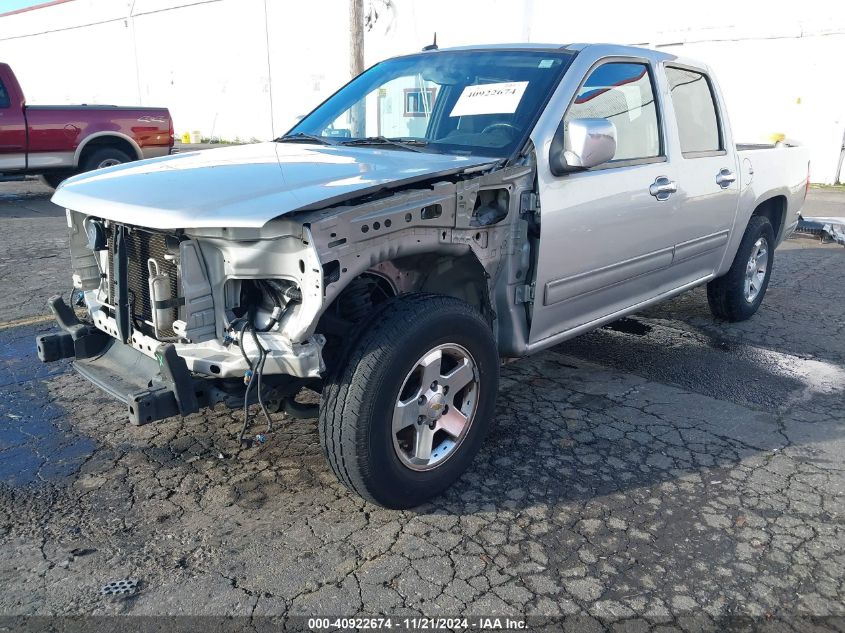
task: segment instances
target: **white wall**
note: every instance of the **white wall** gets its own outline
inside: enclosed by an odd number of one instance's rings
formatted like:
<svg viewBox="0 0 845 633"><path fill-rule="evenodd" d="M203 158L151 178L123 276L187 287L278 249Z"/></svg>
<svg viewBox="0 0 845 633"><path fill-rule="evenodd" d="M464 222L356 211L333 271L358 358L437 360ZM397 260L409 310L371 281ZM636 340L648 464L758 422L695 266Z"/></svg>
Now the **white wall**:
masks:
<svg viewBox="0 0 845 633"><path fill-rule="evenodd" d="M195 130L229 140L268 139L283 132L348 79L348 25L344 0L310 0L306 3L269 0L76 0L0 18L0 60L13 65L30 104L101 103L166 106L170 109L178 133Z"/></svg>
<svg viewBox="0 0 845 633"><path fill-rule="evenodd" d="M227 139L266 139L283 132L348 78L348 4L346 0L77 0L0 18L0 60L13 64L31 103L91 102L169 106L178 132L197 130ZM570 42L601 41L644 45L708 62L715 70L726 97L736 138L745 141L764 141L777 132L802 141L811 148L813 181L833 183L845 131L845 82L841 76L845 59L845 2L810 0L797 4L745 0L714 8L713 3L683 3L664 0L636 3L625 0L606 0L599 4L544 0L365 0L366 7L379 15L365 39L367 64L395 54L413 52L430 43L436 30L439 46L494 42Z"/></svg>

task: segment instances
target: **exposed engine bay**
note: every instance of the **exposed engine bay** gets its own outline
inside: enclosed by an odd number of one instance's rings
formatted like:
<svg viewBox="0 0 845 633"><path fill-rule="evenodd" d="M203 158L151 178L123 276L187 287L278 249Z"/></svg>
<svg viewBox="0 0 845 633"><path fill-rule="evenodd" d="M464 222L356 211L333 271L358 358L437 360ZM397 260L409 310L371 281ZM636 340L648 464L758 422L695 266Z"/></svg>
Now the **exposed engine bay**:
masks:
<svg viewBox="0 0 845 633"><path fill-rule="evenodd" d="M505 355L519 355L525 343L530 303L520 301L532 269L531 228L537 217L533 164L502 168L496 165L464 170L452 176L355 197L325 208L307 209L275 219L258 228L150 229L68 211L74 283L90 316L90 327L161 363L161 345L169 345L191 375L204 377L210 382L209 398L235 406L270 403L297 411L292 397L303 386L317 387L358 325L390 297L410 292L428 292L458 297L477 307L494 328Z"/></svg>

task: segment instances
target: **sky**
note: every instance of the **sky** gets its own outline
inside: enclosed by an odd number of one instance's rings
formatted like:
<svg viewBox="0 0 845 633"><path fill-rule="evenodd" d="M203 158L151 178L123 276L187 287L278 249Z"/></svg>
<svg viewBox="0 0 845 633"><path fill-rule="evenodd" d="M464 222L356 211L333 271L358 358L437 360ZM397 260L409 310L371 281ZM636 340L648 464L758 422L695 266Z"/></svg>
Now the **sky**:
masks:
<svg viewBox="0 0 845 633"><path fill-rule="evenodd" d="M0 0L0 14L41 4L45 4L48 0Z"/></svg>

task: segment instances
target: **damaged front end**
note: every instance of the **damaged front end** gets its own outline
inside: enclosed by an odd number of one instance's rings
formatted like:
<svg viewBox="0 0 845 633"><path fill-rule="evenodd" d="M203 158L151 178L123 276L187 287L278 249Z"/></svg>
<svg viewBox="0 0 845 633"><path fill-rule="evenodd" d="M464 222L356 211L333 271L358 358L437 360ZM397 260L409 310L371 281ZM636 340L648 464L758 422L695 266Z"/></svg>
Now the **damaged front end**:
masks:
<svg viewBox="0 0 845 633"><path fill-rule="evenodd" d="M50 299L50 306L63 332L37 337L38 356L44 363L70 357L79 374L126 404L131 423L142 424L179 414L185 415L219 402L235 408L256 402L279 403L293 396L301 387L317 380L324 368L321 352L324 338L307 332L322 307L322 271L306 227L282 220L260 230L208 229L189 233L178 230L151 230L68 211L74 288L88 314L82 322L60 296ZM259 389L250 388L257 373Z"/></svg>
<svg viewBox="0 0 845 633"><path fill-rule="evenodd" d="M128 211L111 213L114 219L68 210L74 293L88 313L83 321L59 296L50 305L63 332L37 337L38 356L46 362L70 358L79 374L126 404L131 423L142 424L221 403L248 411L249 404L276 405L295 417L314 416L313 408L304 413L292 399L303 386L319 389L322 375L342 362L344 344L380 303L406 293L430 293L457 297L475 307L488 321L504 355L519 356L524 348L531 307L526 297L537 214L533 162L510 166L486 163L347 195L240 226L216 227L206 218L190 229L172 229L169 216L157 219L159 229L130 224Z"/></svg>

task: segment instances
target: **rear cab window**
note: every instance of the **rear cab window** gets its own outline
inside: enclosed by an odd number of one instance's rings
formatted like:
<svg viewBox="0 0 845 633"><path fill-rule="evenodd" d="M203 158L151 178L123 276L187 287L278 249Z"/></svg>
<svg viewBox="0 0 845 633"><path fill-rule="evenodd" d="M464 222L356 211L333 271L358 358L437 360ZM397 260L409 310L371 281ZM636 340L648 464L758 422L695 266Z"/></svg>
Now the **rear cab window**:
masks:
<svg viewBox="0 0 845 633"><path fill-rule="evenodd" d="M721 128L712 87L709 79L705 73L691 69L666 65L666 73L678 128L679 141L684 158L694 158L724 153Z"/></svg>
<svg viewBox="0 0 845 633"><path fill-rule="evenodd" d="M0 79L0 108L8 108L10 105L10 101L9 96L4 84Z"/></svg>

